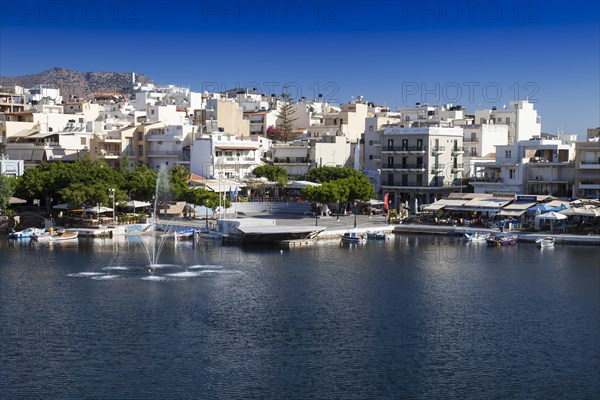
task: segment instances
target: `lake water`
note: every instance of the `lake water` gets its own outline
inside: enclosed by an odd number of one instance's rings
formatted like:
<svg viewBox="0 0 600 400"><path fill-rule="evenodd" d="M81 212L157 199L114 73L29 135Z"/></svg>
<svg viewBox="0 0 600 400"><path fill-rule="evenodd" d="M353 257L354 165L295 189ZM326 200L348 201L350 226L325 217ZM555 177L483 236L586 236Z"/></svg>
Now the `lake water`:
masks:
<svg viewBox="0 0 600 400"><path fill-rule="evenodd" d="M225 247L210 244L166 243L155 271L151 272L140 240L81 240L75 245L40 246L10 242L0 237L0 398L108 398L112 399L219 398L334 398L349 399L394 398L419 399L598 398L600 391L600 247L591 246L561 246L541 250L528 243L501 249L462 243L452 237L398 236L391 240L348 248L332 242L301 250Z"/></svg>

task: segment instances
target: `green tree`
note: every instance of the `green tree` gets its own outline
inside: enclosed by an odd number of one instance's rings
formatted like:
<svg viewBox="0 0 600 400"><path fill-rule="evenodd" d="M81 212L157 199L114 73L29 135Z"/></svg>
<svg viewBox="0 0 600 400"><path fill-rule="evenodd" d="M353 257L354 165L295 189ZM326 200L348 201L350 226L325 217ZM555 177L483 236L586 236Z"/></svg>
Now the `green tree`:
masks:
<svg viewBox="0 0 600 400"><path fill-rule="evenodd" d="M205 189L199 188L189 190L191 191L187 201L193 204L197 205L201 205L209 208L215 211L218 207L220 201L222 206L226 207L230 207L230 201L226 197L224 201L222 197L219 202L219 193L213 192Z"/></svg>
<svg viewBox="0 0 600 400"><path fill-rule="evenodd" d="M302 189L301 194L302 199L323 204L331 204L345 202L347 202L350 191L341 181L333 181L331 182L327 182L319 186L310 186Z"/></svg>
<svg viewBox="0 0 600 400"><path fill-rule="evenodd" d="M137 164L132 171L125 172L126 180L123 188L128 193L130 197L139 200L148 201L152 200L155 194L157 177L157 173L147 166L142 164Z"/></svg>
<svg viewBox="0 0 600 400"><path fill-rule="evenodd" d="M189 173L186 168L181 165L179 165L170 169L168 174L170 183L170 187L174 198L172 199L179 201L184 201L188 198L190 190L188 183Z"/></svg>
<svg viewBox="0 0 600 400"><path fill-rule="evenodd" d="M294 117L295 111L293 103L291 101L291 96L288 94L282 94L283 102L284 102L280 108L277 117L280 121L277 127L281 130L280 133L280 138L283 142L287 142L295 139L297 135L294 132L294 122L299 118Z"/></svg>
<svg viewBox="0 0 600 400"><path fill-rule="evenodd" d="M14 179L0 173L0 209L5 210L10 204L10 198L13 196L14 192L15 183Z"/></svg>
<svg viewBox="0 0 600 400"><path fill-rule="evenodd" d="M359 172L349 167L332 167L326 166L324 167L314 168L309 171L307 175L307 180L318 183L337 182L348 188L349 192L347 202L353 202L357 200L367 200L375 196L374 187L370 182L368 178Z"/></svg>
<svg viewBox="0 0 600 400"><path fill-rule="evenodd" d="M255 168L252 172L253 175L259 178L262 177L268 178L267 179L272 182L277 182L279 186L284 186L289 180L287 172L283 167L266 164L264 164Z"/></svg>

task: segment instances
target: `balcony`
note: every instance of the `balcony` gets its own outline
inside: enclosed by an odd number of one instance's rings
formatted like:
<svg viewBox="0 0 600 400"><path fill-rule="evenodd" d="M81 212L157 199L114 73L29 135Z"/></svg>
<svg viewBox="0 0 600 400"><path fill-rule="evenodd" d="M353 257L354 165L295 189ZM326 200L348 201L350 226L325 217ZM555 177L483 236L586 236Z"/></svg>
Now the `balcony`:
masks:
<svg viewBox="0 0 600 400"><path fill-rule="evenodd" d="M105 137L100 137L98 141L100 143L121 143L122 141L121 137L119 136L103 136Z"/></svg>
<svg viewBox="0 0 600 400"><path fill-rule="evenodd" d="M218 164L236 164L255 163L256 161L257 160L253 157L249 156L221 156L223 157L218 157L215 159L215 163Z"/></svg>
<svg viewBox="0 0 600 400"><path fill-rule="evenodd" d="M120 156L120 152L106 151L102 150L100 153L100 157L106 159L118 159Z"/></svg>
<svg viewBox="0 0 600 400"><path fill-rule="evenodd" d="M454 147L451 152L452 156L455 156L460 155L464 153L464 148L462 147Z"/></svg>
<svg viewBox="0 0 600 400"><path fill-rule="evenodd" d="M425 166L422 164L383 164L382 167L384 169L392 169L402 171L423 172L425 171Z"/></svg>
<svg viewBox="0 0 600 400"><path fill-rule="evenodd" d="M503 182L503 178L497 177L474 177L470 179L470 183L473 184L502 184Z"/></svg>
<svg viewBox="0 0 600 400"><path fill-rule="evenodd" d="M441 172L445 168L445 164L440 164L432 166L431 170L432 171L430 172L435 174Z"/></svg>
<svg viewBox="0 0 600 400"><path fill-rule="evenodd" d="M596 161L581 161L579 167L581 169L600 169L600 160Z"/></svg>
<svg viewBox="0 0 600 400"><path fill-rule="evenodd" d="M281 165L282 164L288 164L286 165L294 164L299 165L297 164L304 165L309 164L311 163L310 158L306 157L291 157L279 158L277 157L273 159L273 163Z"/></svg>
<svg viewBox="0 0 600 400"><path fill-rule="evenodd" d="M158 158L179 158L182 154L181 152L173 151L159 151L155 152L148 152L147 157Z"/></svg>
<svg viewBox="0 0 600 400"><path fill-rule="evenodd" d="M169 142L181 141L183 140L183 136L182 134L174 135L156 134L146 135L146 140L150 142L162 141Z"/></svg>
<svg viewBox="0 0 600 400"><path fill-rule="evenodd" d="M462 171L464 166L464 164L457 164L452 166L451 171L453 173L457 173Z"/></svg>
<svg viewBox="0 0 600 400"><path fill-rule="evenodd" d="M420 146L384 146L382 149L383 152L407 153L409 153L424 154L426 151L426 147Z"/></svg>
<svg viewBox="0 0 600 400"><path fill-rule="evenodd" d="M438 155L444 153L445 149L445 147L443 146L436 146L432 147L432 156Z"/></svg>

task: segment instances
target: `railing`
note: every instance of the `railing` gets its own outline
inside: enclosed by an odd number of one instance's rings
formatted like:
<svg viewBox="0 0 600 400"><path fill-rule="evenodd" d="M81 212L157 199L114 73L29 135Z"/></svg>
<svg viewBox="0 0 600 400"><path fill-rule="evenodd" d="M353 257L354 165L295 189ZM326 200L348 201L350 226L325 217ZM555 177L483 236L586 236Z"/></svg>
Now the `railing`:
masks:
<svg viewBox="0 0 600 400"><path fill-rule="evenodd" d="M294 163L301 163L303 164L310 163L310 158L296 157L290 157L288 158L274 158L273 161L275 163L287 164Z"/></svg>
<svg viewBox="0 0 600 400"><path fill-rule="evenodd" d="M167 157L178 156L176 157L182 156L182 153L181 152L173 151L161 151L159 152L149 152L146 154L150 157Z"/></svg>
<svg viewBox="0 0 600 400"><path fill-rule="evenodd" d="M389 168L400 169L425 169L425 166L422 164L384 164L383 163L382 168L386 168L391 169Z"/></svg>
<svg viewBox="0 0 600 400"><path fill-rule="evenodd" d="M427 150L425 146L384 146L383 148L382 146L382 151L389 151L406 152L417 151L421 151L425 152Z"/></svg>
<svg viewBox="0 0 600 400"><path fill-rule="evenodd" d="M600 165L600 160L596 161L596 160L589 161L584 160L580 161L581 165Z"/></svg>
<svg viewBox="0 0 600 400"><path fill-rule="evenodd" d="M462 169L464 165L465 164L455 164L457 165L453 165L452 168L453 169Z"/></svg>
<svg viewBox="0 0 600 400"><path fill-rule="evenodd" d="M445 151L445 146L433 146L432 149L433 152Z"/></svg>
<svg viewBox="0 0 600 400"><path fill-rule="evenodd" d="M480 177L474 177L470 179L470 182L475 183L501 183L503 182L503 178L498 178Z"/></svg>

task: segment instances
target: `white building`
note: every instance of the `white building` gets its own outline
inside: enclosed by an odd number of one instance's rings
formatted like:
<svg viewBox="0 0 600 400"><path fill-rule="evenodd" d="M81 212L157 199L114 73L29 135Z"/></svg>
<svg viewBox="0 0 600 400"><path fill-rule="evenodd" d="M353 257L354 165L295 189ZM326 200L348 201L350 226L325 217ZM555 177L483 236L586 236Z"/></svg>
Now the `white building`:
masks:
<svg viewBox="0 0 600 400"><path fill-rule="evenodd" d="M598 131L588 130L588 141L576 142L575 171L575 181L573 197L582 198L600 198L600 142L597 135Z"/></svg>
<svg viewBox="0 0 600 400"><path fill-rule="evenodd" d="M388 127L381 130L381 183L382 191L390 193L395 207L407 201L412 202L416 199L420 204L433 202L433 199L447 196L450 192L462 190L463 166L463 129L455 127L428 127L412 128Z"/></svg>
<svg viewBox="0 0 600 400"><path fill-rule="evenodd" d="M44 99L53 103L54 104L62 104L63 100L59 89L49 86L40 84L35 86L31 88L26 91L26 102L30 104L36 104L40 103Z"/></svg>
<svg viewBox="0 0 600 400"><path fill-rule="evenodd" d="M471 183L476 193L494 193L507 192L521 194L542 194L565 198L571 196L572 189L574 182L574 149L571 145L562 144L560 140L552 140L533 139L529 140L522 140L512 145L496 146L496 159L493 164L475 165L480 171L471 179Z"/></svg>
<svg viewBox="0 0 600 400"><path fill-rule="evenodd" d="M224 134L215 133L211 135L206 135L194 141L191 147L190 172L211 179L219 179L221 180L232 179L241 181L249 177L254 168L261 164L260 157L259 144L257 141L245 140L239 140L232 134Z"/></svg>
<svg viewBox="0 0 600 400"><path fill-rule="evenodd" d="M509 102L509 106L500 110L495 108L475 111L475 124L503 124L508 126L508 139L509 145L520 140L526 140L535 137L541 137L541 118L534 109L533 104L526 100L514 101Z"/></svg>
<svg viewBox="0 0 600 400"><path fill-rule="evenodd" d="M196 131L196 127L191 125L165 125L149 129L145 136L146 142L146 157L148 166L153 169L158 169L162 168L169 169L177 165L189 166L191 157L190 150L190 144Z"/></svg>

